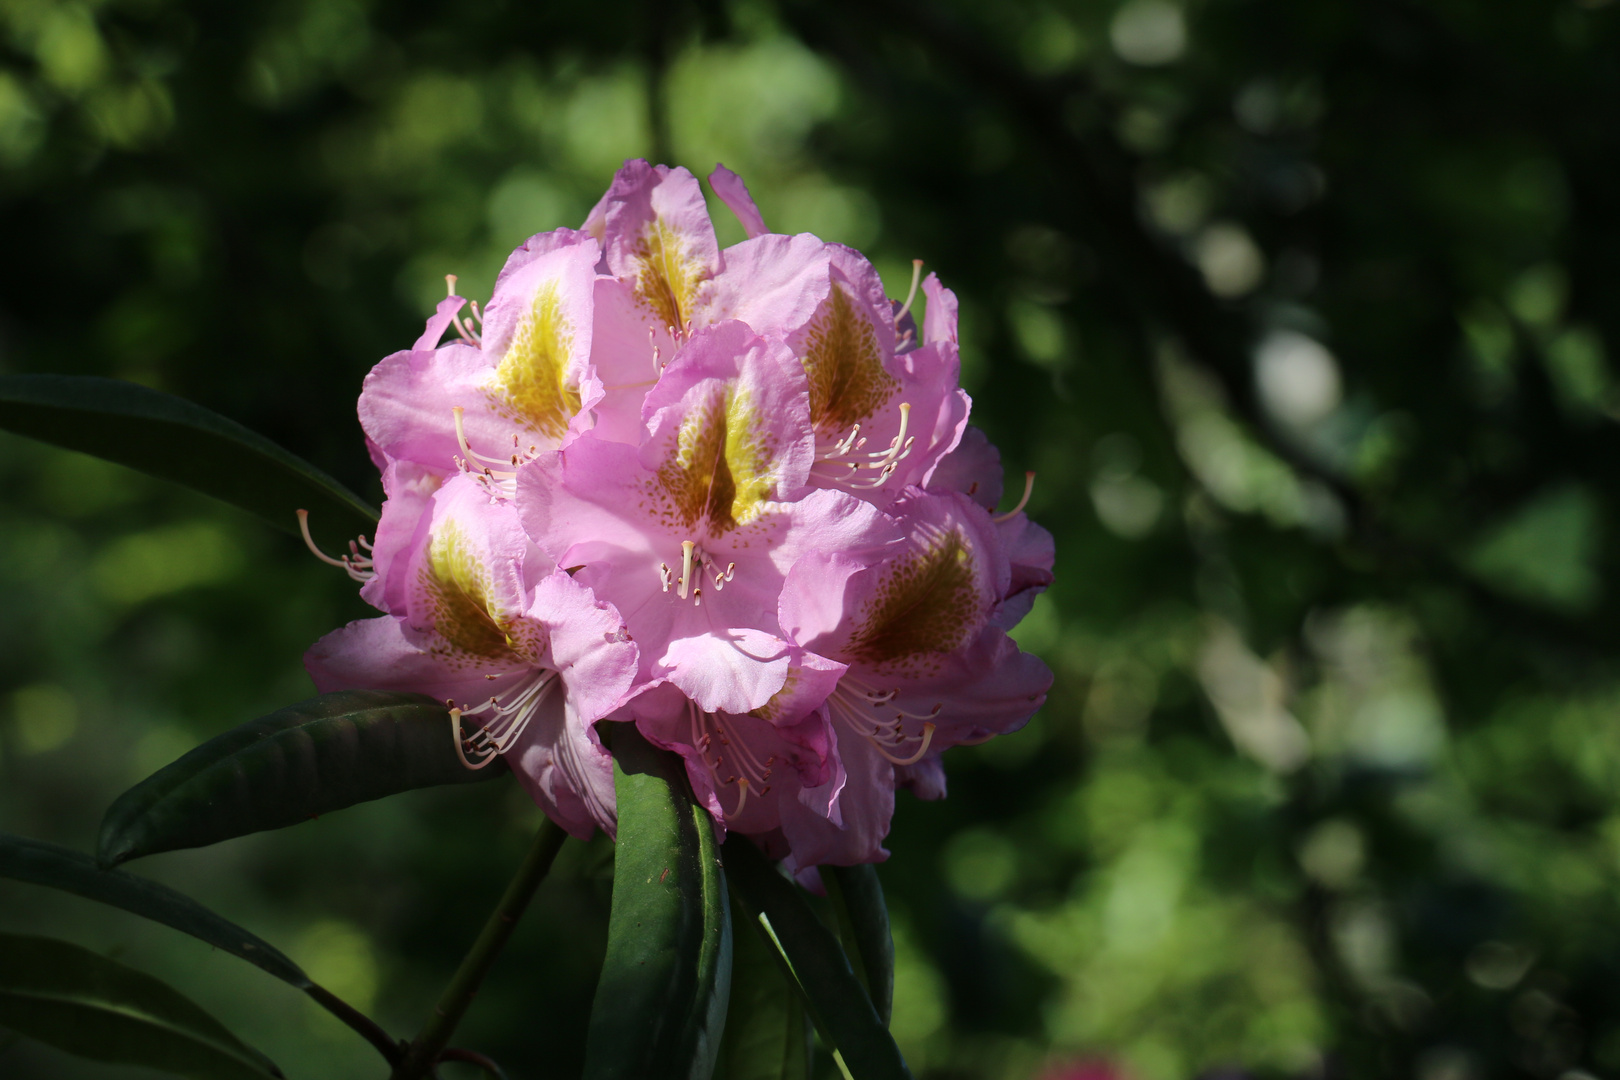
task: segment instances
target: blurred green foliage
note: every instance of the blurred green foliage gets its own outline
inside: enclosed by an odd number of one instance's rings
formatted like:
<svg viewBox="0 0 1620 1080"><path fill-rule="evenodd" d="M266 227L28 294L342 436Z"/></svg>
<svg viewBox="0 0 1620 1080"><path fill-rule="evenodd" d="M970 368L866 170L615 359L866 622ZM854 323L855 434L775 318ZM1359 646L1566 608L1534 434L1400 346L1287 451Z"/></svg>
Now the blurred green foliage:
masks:
<svg viewBox="0 0 1620 1080"><path fill-rule="evenodd" d="M896 914L895 1033L921 1077L1009 1080L1100 1057L1145 1080L1241 1069L1269 1076L1579 1077L1620 1073L1620 610L1611 522L1620 506L1620 400L1606 342L1618 339L1620 6L1597 0L1465 4L1447 0L881 0L423 4L304 0L222 5L174 0L0 0L0 370L111 374L186 395L256 428L376 497L352 404L368 366L413 339L450 271L482 297L507 251L531 232L578 223L625 156L740 171L775 230L812 232L868 250L897 294L920 256L962 297L965 381L1012 474L1039 472L1030 511L1058 535L1058 581L1017 633L1058 675L1049 704L1021 734L950 754L951 798L900 802L883 877ZM113 467L5 436L0 451L0 828L86 848L114 795L206 736L309 694L299 654L325 630L366 613L347 580L242 515ZM140 866L256 930L401 1034L413 1030L522 853L536 811L506 782L418 794ZM611 847L570 844L459 1036L524 1078L577 1075L591 990L604 945ZM371 1049L281 984L170 932L23 885L0 883L3 928L69 937L161 975L297 1077L376 1075ZM126 1077L22 1043L0 1050L7 1077Z"/></svg>

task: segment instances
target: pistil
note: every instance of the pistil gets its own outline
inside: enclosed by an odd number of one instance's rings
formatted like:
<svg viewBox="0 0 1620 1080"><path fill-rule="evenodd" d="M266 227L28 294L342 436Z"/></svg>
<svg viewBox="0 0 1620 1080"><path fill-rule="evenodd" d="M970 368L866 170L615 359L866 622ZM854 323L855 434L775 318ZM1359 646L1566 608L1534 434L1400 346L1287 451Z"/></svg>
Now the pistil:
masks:
<svg viewBox="0 0 1620 1080"><path fill-rule="evenodd" d="M701 606L704 572L708 573L714 591L719 592L728 583L734 579L736 562L728 562L724 570L719 569L717 563L710 559L694 541L682 541L683 554L681 571L678 577L668 563L660 563L659 570L662 592L667 593L673 588L681 600L691 599L695 606Z"/></svg>
<svg viewBox="0 0 1620 1080"><path fill-rule="evenodd" d="M901 403L899 430L884 450L864 451L868 440L860 435L860 425L856 424L847 435L830 446L817 448L819 459L814 468L825 470L821 474L824 478L852 489L872 489L882 486L910 453L915 443L915 436L908 436L910 403ZM877 475L865 475L861 470L873 471ZM827 467L836 471L826 472Z"/></svg>
<svg viewBox="0 0 1620 1080"><path fill-rule="evenodd" d="M457 441L463 456L452 458L458 469L476 475L487 491L495 498L512 498L515 494L516 470L539 454L538 446L531 444L524 452L518 433L512 434L512 453L504 460L481 454L471 448L464 430L464 406L455 406L451 409ZM491 466L507 466L497 470Z"/></svg>

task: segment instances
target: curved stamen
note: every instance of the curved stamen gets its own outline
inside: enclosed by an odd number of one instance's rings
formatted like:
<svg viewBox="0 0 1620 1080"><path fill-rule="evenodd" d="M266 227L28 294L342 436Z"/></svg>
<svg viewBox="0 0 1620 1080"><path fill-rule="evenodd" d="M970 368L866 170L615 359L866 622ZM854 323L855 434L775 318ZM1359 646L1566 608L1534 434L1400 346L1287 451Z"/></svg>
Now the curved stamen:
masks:
<svg viewBox="0 0 1620 1080"><path fill-rule="evenodd" d="M452 724L458 756L468 769L484 768L497 756L506 752L520 739L557 681L557 672L542 668L534 670L504 705L493 695L485 704L474 708L451 706ZM468 735L462 734L461 719L464 715L475 716L481 713L489 713L482 726ZM476 762L468 758L467 752L483 756Z"/></svg>
<svg viewBox="0 0 1620 1080"><path fill-rule="evenodd" d="M453 406L452 411L456 435L459 446L463 454L468 461L477 460L488 464L505 465L511 463L508 460L490 457L476 452L471 449L464 430L464 406ZM495 475L503 477L516 474L495 473Z"/></svg>
<svg viewBox="0 0 1620 1080"><path fill-rule="evenodd" d="M373 546L362 536L349 543L351 555L335 558L328 556L316 545L309 531L307 510L300 509L296 511L302 537L308 549L322 562L342 569L354 580L362 583L371 580L375 575L373 560L369 556ZM365 547L366 555L360 554L359 546Z"/></svg>
<svg viewBox="0 0 1620 1080"><path fill-rule="evenodd" d="M862 452L868 440L859 436L860 425L856 425L844 438L829 446L818 448L818 459L812 466L812 474L850 489L873 489L886 483L904 459L909 456L915 444L915 437L908 435L911 403L901 403L899 431L883 450ZM876 471L876 476L861 476L861 470Z"/></svg>
<svg viewBox="0 0 1620 1080"><path fill-rule="evenodd" d="M727 819L741 815L750 791L759 796L768 795L771 789L770 781L777 759L775 754L770 755L762 762L753 748L742 738L733 739L715 714L700 709L688 698L689 736L715 781L717 789L736 784L740 789L739 804L729 812L723 812ZM738 771L722 776L721 770L727 763L727 754L732 756L732 765Z"/></svg>
<svg viewBox="0 0 1620 1080"><path fill-rule="evenodd" d="M1026 471L1025 476L1025 484L1022 496L1013 509L1003 514L995 516L993 520L997 523L1006 522L1021 512L1025 507L1030 499L1036 474L1032 471Z"/></svg>
<svg viewBox="0 0 1620 1080"><path fill-rule="evenodd" d="M897 323L909 312L917 294L920 282L920 273L925 260L919 259L913 259L913 272L909 290L905 302L902 307L896 314L895 318Z"/></svg>
<svg viewBox="0 0 1620 1080"><path fill-rule="evenodd" d="M865 738L878 753L894 765L911 765L928 752L936 726L931 719L942 711L942 703L938 704L927 714L917 714L900 709L890 703L898 694L898 690L876 691L854 677L846 676L827 699L829 711L855 733ZM863 698L874 711L881 706L896 713L892 719L876 715L865 715L853 697ZM907 736L903 727L903 719L924 719L920 734ZM898 756L891 751L899 748L913 739L919 739L918 749L910 756Z"/></svg>
<svg viewBox="0 0 1620 1080"><path fill-rule="evenodd" d="M461 719L463 712L460 708L451 707L450 713L454 747L458 756L462 763L467 769L475 771L483 768L492 762L497 755L492 751L476 762L470 761L464 750L464 741L461 729Z"/></svg>
<svg viewBox="0 0 1620 1080"><path fill-rule="evenodd" d="M873 744L880 754L895 765L904 766L914 764L926 754L929 748L936 725L930 722L923 725L921 743L916 752L907 758L897 758L889 753L879 744L874 741Z"/></svg>

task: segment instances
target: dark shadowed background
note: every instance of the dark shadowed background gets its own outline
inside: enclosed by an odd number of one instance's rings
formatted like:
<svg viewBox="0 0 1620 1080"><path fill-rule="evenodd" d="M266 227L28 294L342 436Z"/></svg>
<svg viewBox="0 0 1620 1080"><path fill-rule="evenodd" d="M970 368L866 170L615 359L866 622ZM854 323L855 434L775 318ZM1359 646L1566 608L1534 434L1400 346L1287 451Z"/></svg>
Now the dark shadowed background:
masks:
<svg viewBox="0 0 1620 1080"><path fill-rule="evenodd" d="M1620 340L1620 7L1603 0L1069 0L635 3L0 1L0 371L115 375L190 397L271 436L376 499L353 403L368 367L413 340L452 271L466 296L485 297L506 252L534 231L578 224L626 156L742 173L775 231L809 231L868 251L899 296L918 256L961 296L965 383L1012 476L1038 471L1030 512L1058 536L1057 583L1017 633L1057 674L1050 702L1022 733L947 755L952 793L937 805L902 796L884 869L900 950L894 1031L920 1078L1018 1080L1104 1059L1138 1080L1247 1072L1267 1077L1564 1078L1620 1075L1620 547L1620 392L1607 342ZM102 462L0 435L0 828L91 849L101 811L119 792L207 736L311 693L299 655L321 633L368 612L346 578L241 514ZM401 796L275 833L138 863L259 932L401 1034L414 1029L523 852L537 812L512 781ZM459 1036L526 1078L577 1076L606 921L611 846L570 844ZM0 881L0 929L67 936L164 976L300 1078L380 1075L372 1050L284 985L172 932L25 885ZM0 1050L5 1077L134 1078L20 1042ZM721 210L722 243L743 234Z"/></svg>

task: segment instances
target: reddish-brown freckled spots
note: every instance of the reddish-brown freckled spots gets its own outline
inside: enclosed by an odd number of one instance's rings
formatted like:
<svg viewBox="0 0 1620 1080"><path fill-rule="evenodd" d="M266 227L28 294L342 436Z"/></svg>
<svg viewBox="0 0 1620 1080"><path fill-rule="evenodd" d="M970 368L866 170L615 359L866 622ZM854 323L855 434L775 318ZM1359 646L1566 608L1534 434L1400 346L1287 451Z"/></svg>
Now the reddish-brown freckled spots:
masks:
<svg viewBox="0 0 1620 1080"><path fill-rule="evenodd" d="M659 879L659 883L662 884L667 878L669 874L669 868L666 867L663 871Z"/></svg>
<svg viewBox="0 0 1620 1080"><path fill-rule="evenodd" d="M961 646L964 633L978 622L980 601L975 585L974 562L971 552L960 533L952 531L925 547L895 561L874 600L865 622L850 643L853 658L875 664L902 662L919 655L947 653Z"/></svg>

